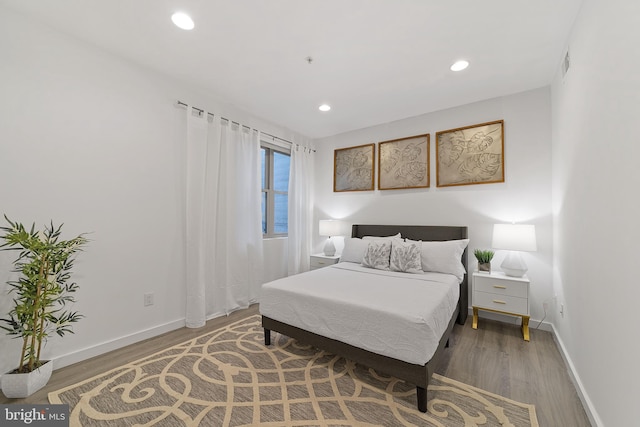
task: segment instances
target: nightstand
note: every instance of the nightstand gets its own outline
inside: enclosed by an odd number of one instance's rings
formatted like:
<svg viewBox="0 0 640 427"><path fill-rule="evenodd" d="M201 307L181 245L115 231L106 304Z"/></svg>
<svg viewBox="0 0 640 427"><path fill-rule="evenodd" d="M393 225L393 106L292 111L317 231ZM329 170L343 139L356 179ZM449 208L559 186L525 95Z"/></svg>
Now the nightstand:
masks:
<svg viewBox="0 0 640 427"><path fill-rule="evenodd" d="M483 273L473 272L473 288L472 297L473 319L472 328L477 330L478 318L478 310L484 310L493 312L518 316L522 318L522 332L525 341L529 341L529 321L530 317L529 306L529 291L530 281L526 276L520 277L514 277L508 276L501 272Z"/></svg>
<svg viewBox="0 0 640 427"><path fill-rule="evenodd" d="M328 256L321 253L319 254L314 254L310 256L310 269L313 270L335 264L339 262L340 256L338 255Z"/></svg>

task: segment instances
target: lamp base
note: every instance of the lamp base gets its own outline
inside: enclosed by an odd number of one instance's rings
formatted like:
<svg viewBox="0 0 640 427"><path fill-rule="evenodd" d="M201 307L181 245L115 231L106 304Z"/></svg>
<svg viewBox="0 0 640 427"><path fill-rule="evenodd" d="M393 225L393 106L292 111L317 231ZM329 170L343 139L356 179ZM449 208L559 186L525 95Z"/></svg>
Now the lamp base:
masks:
<svg viewBox="0 0 640 427"><path fill-rule="evenodd" d="M323 249L323 252L325 256L334 256L336 252L336 249L331 237L330 236L327 240Z"/></svg>
<svg viewBox="0 0 640 427"><path fill-rule="evenodd" d="M509 251L501 266L502 269L507 276L516 277L522 277L527 273L528 269L523 259L518 251Z"/></svg>

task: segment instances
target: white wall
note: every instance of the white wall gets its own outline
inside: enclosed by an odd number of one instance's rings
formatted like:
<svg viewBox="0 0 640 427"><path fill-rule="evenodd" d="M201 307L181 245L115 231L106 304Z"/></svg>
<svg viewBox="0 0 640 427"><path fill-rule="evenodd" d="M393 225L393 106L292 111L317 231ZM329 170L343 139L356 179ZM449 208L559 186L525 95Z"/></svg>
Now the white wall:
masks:
<svg viewBox="0 0 640 427"><path fill-rule="evenodd" d="M180 99L285 138L296 137L287 130L256 119L207 94L114 56L3 9L0 14L0 156L0 211L13 219L30 224L65 223L65 237L88 231L91 243L78 258L75 279L80 285L75 308L87 317L75 325L75 335L49 340L44 356L55 358L70 354L56 363L57 367L184 324L184 245L183 226L185 111L174 107L175 100ZM0 372L5 372L17 366L20 343L0 333ZM5 295L13 254L0 253L0 314L9 311L10 302ZM147 292L155 293L155 305L144 308L142 295ZM278 250L286 260L286 245L276 243L275 248L264 248L273 257ZM277 275L280 265L276 270L267 272L268 278Z"/></svg>
<svg viewBox="0 0 640 427"><path fill-rule="evenodd" d="M636 2L617 0L606 2L586 0L575 24L569 43L571 66L565 78L559 73L552 86L553 136L553 206L555 230L555 289L565 309L564 316L556 315L555 327L572 363L577 379L582 386L596 425L620 426L637 424L638 384L640 380L637 316L636 310L640 293L635 277L637 258L637 243L640 239L640 215L638 161L640 154L636 125L640 112L640 58L637 52L637 42L640 38L640 5Z"/></svg>
<svg viewBox="0 0 640 427"><path fill-rule="evenodd" d="M531 305L532 319L543 319L542 302L552 296L551 168L550 92L548 87L506 97L498 98L419 116L316 141L315 232L314 251L321 252L324 241L317 234L317 220L331 218L344 218L351 223L409 224L430 225L465 225L469 227L470 249L491 247L492 224L512 221L536 224L538 252L524 254L531 280ZM333 157L335 149L400 138L425 133L431 133L431 188L425 189L333 193ZM435 132L500 119L504 119L505 131L505 183L435 188ZM497 270L504 256L504 252L498 252L492 264ZM470 269L476 269L475 258L470 255Z"/></svg>

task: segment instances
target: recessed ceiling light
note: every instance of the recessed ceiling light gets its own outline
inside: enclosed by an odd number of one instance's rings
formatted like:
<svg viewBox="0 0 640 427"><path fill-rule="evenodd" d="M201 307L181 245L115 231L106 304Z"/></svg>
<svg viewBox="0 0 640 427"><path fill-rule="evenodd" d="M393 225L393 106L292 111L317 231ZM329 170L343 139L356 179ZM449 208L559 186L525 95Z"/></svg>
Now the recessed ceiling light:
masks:
<svg viewBox="0 0 640 427"><path fill-rule="evenodd" d="M469 62L465 60L460 60L456 62L449 68L453 71L460 71L465 69L469 66Z"/></svg>
<svg viewBox="0 0 640 427"><path fill-rule="evenodd" d="M319 106L319 110L323 112L326 112L330 110L332 108L327 104L323 104Z"/></svg>
<svg viewBox="0 0 640 427"><path fill-rule="evenodd" d="M174 24L180 28L186 30L192 30L195 26L193 21L187 14L180 12L175 12L171 18Z"/></svg>

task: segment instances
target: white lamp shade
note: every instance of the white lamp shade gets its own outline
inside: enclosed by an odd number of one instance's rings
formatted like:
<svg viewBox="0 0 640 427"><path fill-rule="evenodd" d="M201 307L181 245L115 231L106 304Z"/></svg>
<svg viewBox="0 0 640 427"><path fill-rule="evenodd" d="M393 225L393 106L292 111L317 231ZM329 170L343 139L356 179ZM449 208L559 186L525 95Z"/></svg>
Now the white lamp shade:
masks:
<svg viewBox="0 0 640 427"><path fill-rule="evenodd" d="M495 249L499 249L517 251L536 251L537 247L535 231L535 225L517 224L495 224L493 230L492 247Z"/></svg>
<svg viewBox="0 0 640 427"><path fill-rule="evenodd" d="M339 236L344 234L343 229L344 231L344 222L337 220L319 220L319 236Z"/></svg>

